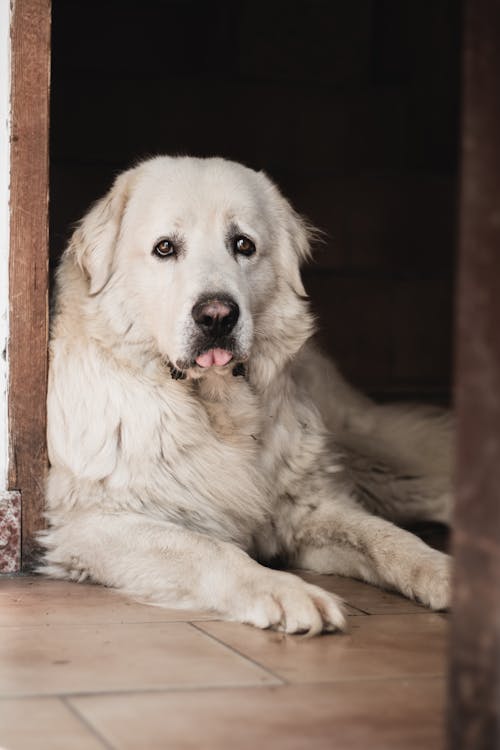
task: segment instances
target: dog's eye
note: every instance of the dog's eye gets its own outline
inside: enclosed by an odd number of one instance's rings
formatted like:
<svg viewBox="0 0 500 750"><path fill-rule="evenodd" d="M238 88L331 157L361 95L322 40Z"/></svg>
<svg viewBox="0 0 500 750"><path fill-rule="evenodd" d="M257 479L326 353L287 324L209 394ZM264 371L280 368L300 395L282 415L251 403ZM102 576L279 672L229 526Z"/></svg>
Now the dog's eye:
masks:
<svg viewBox="0 0 500 750"><path fill-rule="evenodd" d="M235 253L243 255L247 257L253 255L256 250L255 244L246 236L236 236L233 241L233 248Z"/></svg>
<svg viewBox="0 0 500 750"><path fill-rule="evenodd" d="M153 250L153 254L160 258L164 258L172 256L176 254L176 249L174 243L167 239L162 239L154 246Z"/></svg>

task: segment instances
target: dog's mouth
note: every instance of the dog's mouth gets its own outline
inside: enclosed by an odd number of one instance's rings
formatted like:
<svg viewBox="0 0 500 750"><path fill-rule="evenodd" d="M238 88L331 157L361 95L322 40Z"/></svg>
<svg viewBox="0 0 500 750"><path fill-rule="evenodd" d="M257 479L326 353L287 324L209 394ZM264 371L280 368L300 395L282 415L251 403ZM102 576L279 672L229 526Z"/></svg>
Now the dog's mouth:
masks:
<svg viewBox="0 0 500 750"><path fill-rule="evenodd" d="M229 364L233 358L233 353L228 350L220 348L212 348L198 355L195 359L197 365L202 368L209 368L214 366L223 367Z"/></svg>
<svg viewBox="0 0 500 750"><path fill-rule="evenodd" d="M169 368L174 379L181 379L196 380L212 374L225 375L231 372L235 375L246 375L246 365L250 354L248 346L242 346L240 340L234 335L212 337L200 336L190 342L188 357L171 358L167 356L164 359Z"/></svg>
<svg viewBox="0 0 500 750"><path fill-rule="evenodd" d="M232 335L209 337L200 337L194 344L191 357L190 367L194 367L199 373L208 371L214 368L223 370L228 368L234 363L242 358L238 340Z"/></svg>
<svg viewBox="0 0 500 750"><path fill-rule="evenodd" d="M197 379L212 371L222 374L232 372L234 376L246 375L246 363L248 359L248 354L241 351L236 342L229 340L221 342L211 342L198 348L189 359L165 360L170 370L173 379Z"/></svg>

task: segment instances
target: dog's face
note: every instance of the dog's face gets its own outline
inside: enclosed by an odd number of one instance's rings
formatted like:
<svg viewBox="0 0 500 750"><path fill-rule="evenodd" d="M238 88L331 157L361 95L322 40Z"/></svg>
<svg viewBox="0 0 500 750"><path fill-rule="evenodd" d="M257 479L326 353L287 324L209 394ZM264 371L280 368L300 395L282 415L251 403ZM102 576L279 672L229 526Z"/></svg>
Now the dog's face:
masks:
<svg viewBox="0 0 500 750"><path fill-rule="evenodd" d="M299 274L299 260L309 251L305 226L265 175L226 160L158 157L120 176L109 195L94 207L77 230L76 256L89 278L89 294L103 297L121 295L120 308L134 325L155 341L158 349L181 377L199 377L209 372L226 373L253 356L257 339L267 340L288 335L287 326L294 328L293 337L298 338L297 304L301 315L308 316L300 296L304 293Z"/></svg>

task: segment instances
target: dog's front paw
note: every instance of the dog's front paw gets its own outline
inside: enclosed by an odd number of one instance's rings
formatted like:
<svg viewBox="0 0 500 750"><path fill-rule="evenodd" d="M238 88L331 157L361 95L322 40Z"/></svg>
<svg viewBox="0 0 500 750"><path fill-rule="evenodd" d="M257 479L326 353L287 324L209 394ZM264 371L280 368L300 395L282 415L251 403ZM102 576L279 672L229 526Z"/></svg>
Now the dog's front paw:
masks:
<svg viewBox="0 0 500 750"><path fill-rule="evenodd" d="M238 593L235 610L230 613L230 619L238 620L264 629L270 628L288 633L304 633L311 636L321 633L345 629L346 623L342 601L339 597L316 586L305 582L297 576L287 573L275 571L266 571L242 587Z"/></svg>
<svg viewBox="0 0 500 750"><path fill-rule="evenodd" d="M451 559L447 554L432 550L416 562L411 578L411 595L427 606L434 610L443 610L449 608L451 599Z"/></svg>

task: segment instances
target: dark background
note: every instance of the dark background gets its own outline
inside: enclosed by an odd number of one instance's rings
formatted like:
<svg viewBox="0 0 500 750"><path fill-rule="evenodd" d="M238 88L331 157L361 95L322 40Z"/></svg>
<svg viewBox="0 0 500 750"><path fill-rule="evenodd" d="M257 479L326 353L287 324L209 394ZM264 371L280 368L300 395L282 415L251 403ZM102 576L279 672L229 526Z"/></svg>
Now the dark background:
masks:
<svg viewBox="0 0 500 750"><path fill-rule="evenodd" d="M320 340L352 381L381 399L418 398L446 403L450 395L452 298L455 246L457 169L460 9L458 0L303 0L298 1L152 0L53 0L52 110L51 115L51 258L60 255L74 222L108 188L115 174L140 158L159 153L225 156L269 173L299 211L327 233L327 244L317 248L316 261L305 272L306 287L320 316Z"/></svg>

